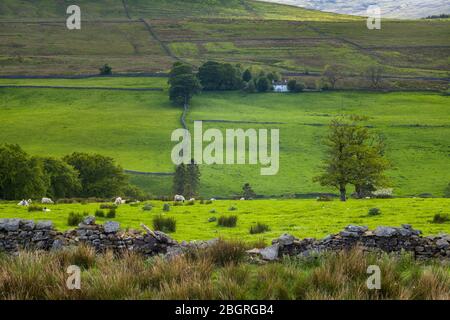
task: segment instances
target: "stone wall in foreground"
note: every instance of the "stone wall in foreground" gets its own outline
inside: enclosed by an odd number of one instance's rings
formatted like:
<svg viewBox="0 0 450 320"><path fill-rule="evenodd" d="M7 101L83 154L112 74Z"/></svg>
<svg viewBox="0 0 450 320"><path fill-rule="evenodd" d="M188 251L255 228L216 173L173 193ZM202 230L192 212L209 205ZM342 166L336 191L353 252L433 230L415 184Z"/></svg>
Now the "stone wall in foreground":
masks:
<svg viewBox="0 0 450 320"><path fill-rule="evenodd" d="M85 244L93 247L99 252L110 250L117 252L130 251L136 252L146 255L164 254L173 255L181 253L188 248L203 248L214 244L217 240L178 243L162 232L152 231L144 227L146 232L134 231L123 231L117 222L109 221L102 225L96 224L94 217L86 217L76 229L65 232L59 232L55 230L51 221L44 221L34 222L29 220L15 219L0 219L0 250L13 253L23 249L32 250L56 250L64 247ZM412 252L417 258L450 258L450 236L445 234L434 236L422 237L420 230L415 230L409 225L403 225L399 227L378 227L374 230L370 230L366 227L349 225L338 234L331 235L321 239L308 238L304 239L298 239L291 235L285 234L274 240L271 246L263 249L255 249L247 251L249 255L255 255L265 260L275 260L284 255L299 256L306 256L316 252L345 250L357 246L369 251L399 252L404 251Z"/></svg>

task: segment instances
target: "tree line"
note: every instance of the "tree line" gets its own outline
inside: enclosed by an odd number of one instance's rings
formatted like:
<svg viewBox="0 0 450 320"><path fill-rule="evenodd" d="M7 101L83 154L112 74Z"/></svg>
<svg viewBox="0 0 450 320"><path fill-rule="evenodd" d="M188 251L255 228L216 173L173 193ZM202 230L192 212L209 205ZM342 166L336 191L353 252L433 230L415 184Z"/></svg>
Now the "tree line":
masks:
<svg viewBox="0 0 450 320"><path fill-rule="evenodd" d="M18 144L5 144L0 146L0 198L7 200L47 197L55 198L88 197L108 198L123 194L134 196L142 196L142 192L136 187L129 185L122 168L114 162L112 158L96 154L75 152L61 158L29 156Z"/></svg>

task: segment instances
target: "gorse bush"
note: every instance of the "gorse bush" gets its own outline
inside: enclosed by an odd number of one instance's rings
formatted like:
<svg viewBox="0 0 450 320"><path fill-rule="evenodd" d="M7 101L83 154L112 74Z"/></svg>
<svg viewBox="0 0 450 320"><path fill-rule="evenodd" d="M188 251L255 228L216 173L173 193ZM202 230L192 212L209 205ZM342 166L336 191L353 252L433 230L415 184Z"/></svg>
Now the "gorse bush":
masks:
<svg viewBox="0 0 450 320"><path fill-rule="evenodd" d="M70 212L68 216L67 222L68 226L76 226L83 221L84 216L82 214L74 212Z"/></svg>
<svg viewBox="0 0 450 320"><path fill-rule="evenodd" d="M175 218L169 217L164 217L160 215L153 218L153 228L156 230L161 231L166 233L175 232L176 230L176 222Z"/></svg>
<svg viewBox="0 0 450 320"><path fill-rule="evenodd" d="M95 215L97 217L101 218L105 217L105 215L104 211L99 209L100 210L96 210Z"/></svg>
<svg viewBox="0 0 450 320"><path fill-rule="evenodd" d="M368 215L371 216L376 216L381 214L381 210L378 208L371 208L370 210L369 208Z"/></svg>
<svg viewBox="0 0 450 320"><path fill-rule="evenodd" d="M450 221L450 216L447 214L441 214L437 213L439 214L435 214L432 221L433 223L437 223L439 224L444 223Z"/></svg>
<svg viewBox="0 0 450 320"><path fill-rule="evenodd" d="M116 216L116 210L115 208L111 208L106 215L107 218L115 218Z"/></svg>
<svg viewBox="0 0 450 320"><path fill-rule="evenodd" d="M236 227L237 222L238 218L236 215L231 215L233 216L222 216L218 218L218 226L227 227Z"/></svg>
<svg viewBox="0 0 450 320"><path fill-rule="evenodd" d="M268 225L261 223L258 222L258 223L250 227L250 234L256 234L263 233L269 231L270 231L270 229Z"/></svg>

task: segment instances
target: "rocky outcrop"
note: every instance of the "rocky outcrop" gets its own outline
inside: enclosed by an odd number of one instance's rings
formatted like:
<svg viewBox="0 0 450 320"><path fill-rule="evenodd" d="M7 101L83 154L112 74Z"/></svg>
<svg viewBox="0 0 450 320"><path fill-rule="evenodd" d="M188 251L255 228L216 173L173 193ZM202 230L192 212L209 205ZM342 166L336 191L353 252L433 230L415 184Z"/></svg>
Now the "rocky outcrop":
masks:
<svg viewBox="0 0 450 320"><path fill-rule="evenodd" d="M308 238L300 240L291 235L285 234L272 241L272 246L262 249L254 249L249 251L248 254L257 255L264 260L275 260L284 255L297 256L307 256L313 253L328 251L334 251L347 250L355 247L359 247L367 251L401 252L405 251L413 253L415 257L419 259L430 258L437 258L450 259L450 236L446 234L435 236L421 237L421 231L413 229L411 225L403 225L400 227L378 227L374 230L370 230L365 226L356 226L350 225L337 234L331 235L319 240L312 238Z"/></svg>

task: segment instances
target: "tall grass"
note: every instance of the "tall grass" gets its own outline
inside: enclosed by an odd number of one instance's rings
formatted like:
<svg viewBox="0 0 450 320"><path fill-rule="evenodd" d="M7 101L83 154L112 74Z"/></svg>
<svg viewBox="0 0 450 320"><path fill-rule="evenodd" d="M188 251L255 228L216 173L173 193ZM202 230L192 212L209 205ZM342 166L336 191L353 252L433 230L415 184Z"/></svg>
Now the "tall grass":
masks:
<svg viewBox="0 0 450 320"><path fill-rule="evenodd" d="M357 249L346 252L322 254L305 258L286 258L279 262L261 265L248 263L244 254L245 246L240 242L231 242L220 240L211 248L168 259L160 257L148 258L132 253L117 256L109 252L97 256L92 248L81 246L54 252L20 252L17 256L0 254L0 299L450 299L450 268L448 263L435 261L422 262L414 260L411 255L366 254ZM78 265L81 269L81 290L68 290L65 285L67 277L66 270L69 265ZM367 266L376 264L381 268L381 290L370 290L366 288Z"/></svg>

